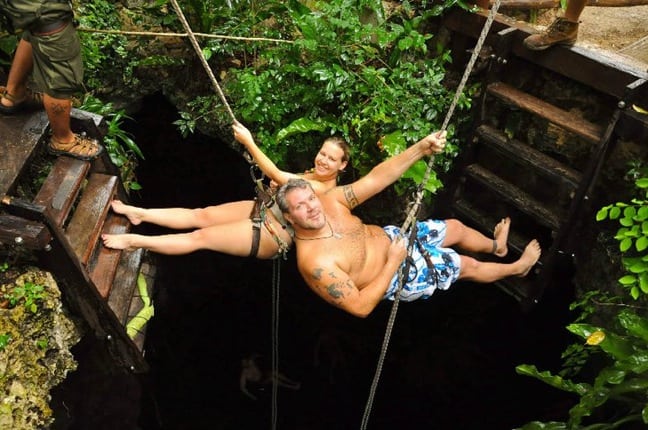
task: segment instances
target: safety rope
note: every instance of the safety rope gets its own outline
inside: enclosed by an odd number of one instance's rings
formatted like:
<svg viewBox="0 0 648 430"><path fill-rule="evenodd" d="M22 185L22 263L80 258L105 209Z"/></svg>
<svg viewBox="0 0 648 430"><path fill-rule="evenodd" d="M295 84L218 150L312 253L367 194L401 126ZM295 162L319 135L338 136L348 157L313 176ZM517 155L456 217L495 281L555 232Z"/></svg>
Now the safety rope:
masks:
<svg viewBox="0 0 648 430"><path fill-rule="evenodd" d="M190 37L190 34L186 33L164 32L137 31L104 29L96 29L84 27L78 27L76 31L91 33L138 36L157 37ZM192 34L196 37L230 40L247 41L255 41L293 44L296 42L289 40L259 37L248 37L238 36L222 35L207 33L194 32Z"/></svg>
<svg viewBox="0 0 648 430"><path fill-rule="evenodd" d="M204 68L207 73L214 88L217 92L223 103L233 122L238 122L221 88L204 56L195 36L190 27L179 5L176 0L170 0L191 42L193 47L197 54Z"/></svg>
<svg viewBox="0 0 648 430"><path fill-rule="evenodd" d="M371 385L360 428L365 430L372 410L375 395L385 359L400 299L400 294L404 286L404 282L407 278L410 264L406 263L399 272L398 283L399 287L394 295L394 299L380 353L375 374ZM461 80L456 90L454 98L449 108L440 131L445 131L453 114L465 86L483 45L502 0L496 0L492 7L486 20ZM423 198L425 185L429 179L433 165L434 157L430 156L424 176L418 186L415 199L400 231L405 233L416 219ZM416 237L416 228L411 228L407 251L410 256Z"/></svg>
<svg viewBox="0 0 648 430"><path fill-rule="evenodd" d="M279 304L280 282L280 277L281 259L276 257L273 261L273 280L272 301L273 305L272 312L272 359L271 357L272 386L271 426L272 430L276 430L278 419L278 412L277 401L278 397L279 359Z"/></svg>
<svg viewBox="0 0 648 430"><path fill-rule="evenodd" d="M272 403L271 426L273 430L277 429L277 415L278 377L279 372L278 369L279 349L278 340L279 316L279 297L280 275L280 258L275 258L273 265L273 284L272 299L273 303L272 316L272 356L271 360L272 384ZM204 56L195 36L190 27L179 5L176 0L170 0L177 14L180 19L197 55L200 59L203 66L209 77L214 88L217 92L228 112L233 122L238 122L221 88ZM250 162L250 158L245 157Z"/></svg>

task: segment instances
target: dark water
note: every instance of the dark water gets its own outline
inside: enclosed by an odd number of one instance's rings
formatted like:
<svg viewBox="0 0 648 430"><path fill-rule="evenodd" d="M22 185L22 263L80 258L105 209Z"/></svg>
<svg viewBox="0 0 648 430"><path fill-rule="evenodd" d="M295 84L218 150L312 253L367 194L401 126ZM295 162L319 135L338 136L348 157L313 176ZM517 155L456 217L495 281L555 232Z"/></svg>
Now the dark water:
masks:
<svg viewBox="0 0 648 430"><path fill-rule="evenodd" d="M252 384L248 388L257 398L256 402L239 391L240 359L259 353L261 366L269 367L272 350L273 262L225 256L211 252L198 252L187 256L159 257L155 296L155 316L148 326L146 357L151 367L149 374L138 376L106 371L90 339L75 348L81 366L55 394L53 403L57 408L57 428L102 429L257 429L271 428L271 385ZM572 320L566 309L570 300L569 273L562 284L547 293L540 305L524 314L516 301L492 285L459 284L424 301L400 305L370 418L368 429L511 429L533 420L565 420L573 398L530 378L516 375L514 366L527 362L543 369L559 370L561 352L572 339L563 327ZM330 430L359 428L363 415L392 303L382 303L368 319L355 319L325 304L308 291L296 272L293 254L279 265L279 352L281 373L302 384L299 390L279 389L277 405L278 429ZM136 203L148 207L184 206L196 207L250 198L252 187L247 164L240 155L222 143L201 136L182 141L171 124L178 116L160 96L148 99L132 130L147 157L137 172L143 191L133 197ZM145 227L143 233L160 233L160 229Z"/></svg>

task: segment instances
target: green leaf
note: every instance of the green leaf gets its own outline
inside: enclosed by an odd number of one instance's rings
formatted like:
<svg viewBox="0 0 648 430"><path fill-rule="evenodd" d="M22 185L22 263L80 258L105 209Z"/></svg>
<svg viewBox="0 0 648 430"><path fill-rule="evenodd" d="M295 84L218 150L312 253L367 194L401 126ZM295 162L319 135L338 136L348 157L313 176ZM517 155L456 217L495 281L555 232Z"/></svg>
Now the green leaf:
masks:
<svg viewBox="0 0 648 430"><path fill-rule="evenodd" d="M619 248L621 252L625 252L629 249L631 248L633 242L632 238L627 237L620 241Z"/></svg>
<svg viewBox="0 0 648 430"><path fill-rule="evenodd" d="M314 121L308 118L300 118L290 123L286 128L280 129L277 133L277 142L283 140L287 137L299 133L305 133L313 131L320 132L331 126L328 122L320 121Z"/></svg>
<svg viewBox="0 0 648 430"><path fill-rule="evenodd" d="M626 275L624 276L618 280L619 283L623 285L631 285L636 283L637 282L637 278L635 276L631 275Z"/></svg>
<svg viewBox="0 0 648 430"><path fill-rule="evenodd" d="M644 236L640 236L637 240L635 244L636 249L640 252L645 250L648 246L648 237Z"/></svg>
<svg viewBox="0 0 648 430"><path fill-rule="evenodd" d="M643 189L648 188L648 178L639 178L635 183L635 185L639 188Z"/></svg>
<svg viewBox="0 0 648 430"><path fill-rule="evenodd" d="M602 208L597 212L596 216L596 220L599 221L605 220L608 216L608 211L610 207L611 206L607 206Z"/></svg>
<svg viewBox="0 0 648 430"><path fill-rule="evenodd" d="M535 365L519 365L515 367L518 374L534 377L556 388L566 391L576 393L581 395L587 392L590 386L587 384L582 383L576 384L557 375L552 375L549 371L539 372Z"/></svg>
<svg viewBox="0 0 648 430"><path fill-rule="evenodd" d="M621 214L621 209L618 207L615 206L610 209L610 213L609 215L610 219L618 219Z"/></svg>

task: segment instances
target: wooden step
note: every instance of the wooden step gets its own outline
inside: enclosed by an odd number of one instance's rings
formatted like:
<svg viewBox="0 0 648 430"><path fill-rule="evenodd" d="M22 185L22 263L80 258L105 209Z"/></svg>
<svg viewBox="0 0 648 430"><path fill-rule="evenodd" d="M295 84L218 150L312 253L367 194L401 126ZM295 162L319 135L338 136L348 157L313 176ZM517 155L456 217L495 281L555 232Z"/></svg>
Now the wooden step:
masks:
<svg viewBox="0 0 648 430"><path fill-rule="evenodd" d="M89 266L90 277L94 283L102 297L107 298L110 294L118 265L123 254L121 250L111 249L101 245L97 247L95 259ZM114 234L120 234L127 233L130 229L130 223L126 217L109 213L106 219L101 233Z"/></svg>
<svg viewBox="0 0 648 430"><path fill-rule="evenodd" d="M114 285L110 292L108 299L108 304L122 324L126 325L131 305L132 299L137 291L137 279L145 252L142 248L134 250L127 250L121 251L121 256L117 270L114 279Z"/></svg>
<svg viewBox="0 0 648 430"><path fill-rule="evenodd" d="M85 161L79 160L69 157L62 156L57 158L44 183L35 198L33 202L40 205L44 206L55 221L57 226L62 226L67 218L72 207L80 191L90 167L90 163Z"/></svg>
<svg viewBox="0 0 648 430"><path fill-rule="evenodd" d="M12 215L6 214L0 214L0 244L13 245L19 245L28 249L37 250L44 250L48 245L51 236L45 225L36 221L32 221Z"/></svg>
<svg viewBox="0 0 648 430"><path fill-rule="evenodd" d="M477 136L485 143L511 160L519 164L534 170L549 178L555 183L569 187L571 191L575 190L582 179L582 175L577 171L553 158L515 139L509 139L504 132L487 125L481 125L476 131Z"/></svg>
<svg viewBox="0 0 648 430"><path fill-rule="evenodd" d="M548 227L555 231L559 230L561 223L561 217L548 209L542 204L526 193L514 185L503 180L480 165L474 164L466 167L465 171L466 175L491 190L502 199L528 215L541 225Z"/></svg>
<svg viewBox="0 0 648 430"><path fill-rule="evenodd" d="M546 119L564 129L569 131L591 143L597 144L600 140L604 131L602 127L586 120L579 115L575 114L552 105L538 98L517 89L502 82L496 82L488 85L487 89L488 93L500 99L504 102L508 104L526 111L532 114Z"/></svg>
<svg viewBox="0 0 648 430"><path fill-rule="evenodd" d="M32 115L14 115L10 116L0 115L0 197L4 196L13 188L28 162L35 153L42 134L47 126L48 122L44 112L40 112Z"/></svg>
<svg viewBox="0 0 648 430"><path fill-rule="evenodd" d="M80 200L66 230L66 234L72 248L83 265L87 265L98 239L111 202L115 193L118 182L118 178L112 175L98 174L92 174L89 178Z"/></svg>

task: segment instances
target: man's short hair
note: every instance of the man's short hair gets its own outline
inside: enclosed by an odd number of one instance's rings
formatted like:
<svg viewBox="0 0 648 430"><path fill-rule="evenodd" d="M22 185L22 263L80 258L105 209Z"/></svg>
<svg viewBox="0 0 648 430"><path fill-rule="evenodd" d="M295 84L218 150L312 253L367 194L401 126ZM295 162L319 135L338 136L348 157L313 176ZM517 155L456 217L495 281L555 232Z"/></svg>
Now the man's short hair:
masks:
<svg viewBox="0 0 648 430"><path fill-rule="evenodd" d="M275 199L282 213L289 213L289 205L286 199L286 194L294 189L301 189L310 188L312 191L312 187L310 183L304 179L300 178L291 178L283 185L278 189Z"/></svg>

